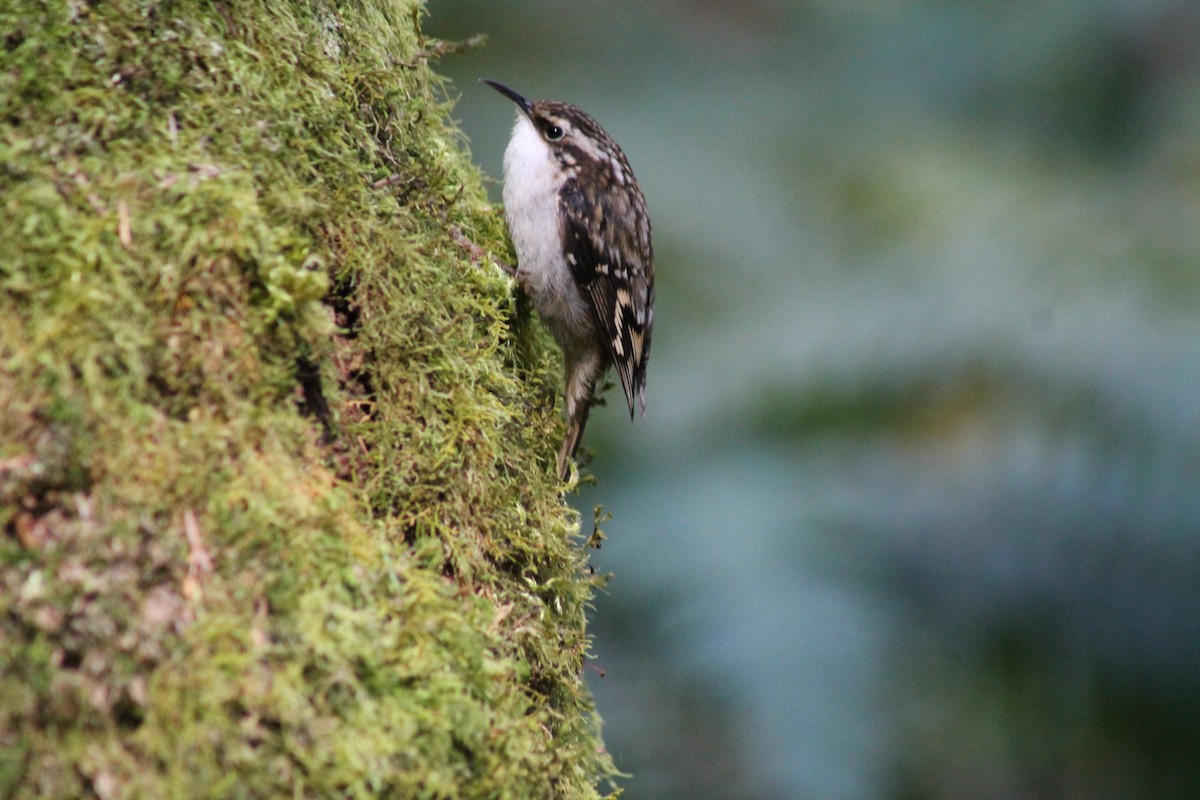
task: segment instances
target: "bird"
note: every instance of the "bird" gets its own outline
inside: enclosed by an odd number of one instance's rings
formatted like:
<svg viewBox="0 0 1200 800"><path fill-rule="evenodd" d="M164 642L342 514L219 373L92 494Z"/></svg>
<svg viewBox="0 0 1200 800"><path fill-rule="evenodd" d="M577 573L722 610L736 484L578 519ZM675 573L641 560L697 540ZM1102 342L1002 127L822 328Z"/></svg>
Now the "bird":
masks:
<svg viewBox="0 0 1200 800"><path fill-rule="evenodd" d="M653 327L654 265L651 225L643 193L623 151L594 118L572 104L550 100L531 101L498 81L481 79L517 105L517 118L503 158L504 182L502 193L506 220L517 257L515 277L562 350L564 358L567 432L557 457L558 477L566 482L595 397L597 382L615 365L633 421L636 407L645 415L646 375Z"/></svg>

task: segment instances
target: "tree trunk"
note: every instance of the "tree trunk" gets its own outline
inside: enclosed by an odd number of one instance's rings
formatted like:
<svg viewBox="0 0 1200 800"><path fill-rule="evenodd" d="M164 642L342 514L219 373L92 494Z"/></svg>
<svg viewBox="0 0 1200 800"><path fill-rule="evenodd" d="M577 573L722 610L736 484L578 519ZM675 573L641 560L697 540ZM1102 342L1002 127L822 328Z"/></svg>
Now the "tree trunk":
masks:
<svg viewBox="0 0 1200 800"><path fill-rule="evenodd" d="M510 282L491 260L508 257L502 226L451 123L429 62L447 48L419 33L420 4L369 0L354 3L14 2L0 10L0 706L0 798L591 797L611 770L580 673L587 644L584 609L592 590L578 516L562 503L554 476L558 358L544 336L518 315Z"/></svg>

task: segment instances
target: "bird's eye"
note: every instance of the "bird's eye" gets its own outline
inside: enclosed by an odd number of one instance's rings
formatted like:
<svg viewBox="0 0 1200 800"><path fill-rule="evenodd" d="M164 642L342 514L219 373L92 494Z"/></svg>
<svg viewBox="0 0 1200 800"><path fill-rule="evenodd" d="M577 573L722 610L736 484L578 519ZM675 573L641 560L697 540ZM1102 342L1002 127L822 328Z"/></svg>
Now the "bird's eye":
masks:
<svg viewBox="0 0 1200 800"><path fill-rule="evenodd" d="M545 131L545 136L548 141L555 142L561 140L564 135L564 130L560 126L554 125L549 125Z"/></svg>

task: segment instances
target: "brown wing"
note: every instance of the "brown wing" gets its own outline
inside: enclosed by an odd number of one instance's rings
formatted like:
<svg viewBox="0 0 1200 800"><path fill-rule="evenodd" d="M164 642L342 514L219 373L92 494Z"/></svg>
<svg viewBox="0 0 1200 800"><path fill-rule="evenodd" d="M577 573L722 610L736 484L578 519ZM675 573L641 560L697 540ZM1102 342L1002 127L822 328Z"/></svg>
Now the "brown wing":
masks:
<svg viewBox="0 0 1200 800"><path fill-rule="evenodd" d="M564 186L559 197L565 222L563 232L564 252L576 282L591 302L595 319L604 335L608 354L618 373L632 417L636 398L644 414L646 373L653 323L653 261L649 223L640 193L635 194L624 187L606 193L599 203L588 203L575 180L570 180Z"/></svg>

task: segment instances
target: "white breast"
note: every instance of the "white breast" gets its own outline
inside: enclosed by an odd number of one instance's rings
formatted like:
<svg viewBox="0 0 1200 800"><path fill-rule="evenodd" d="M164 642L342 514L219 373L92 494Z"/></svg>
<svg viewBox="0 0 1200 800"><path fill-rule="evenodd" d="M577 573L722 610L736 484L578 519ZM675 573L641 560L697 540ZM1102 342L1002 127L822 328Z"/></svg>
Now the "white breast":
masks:
<svg viewBox="0 0 1200 800"><path fill-rule="evenodd" d="M506 216L518 259L518 268L538 312L565 348L568 340L593 327L590 308L575 283L563 255L558 204L559 191L566 176L558 165L548 145L526 117L520 113L504 156L505 177L503 194Z"/></svg>

